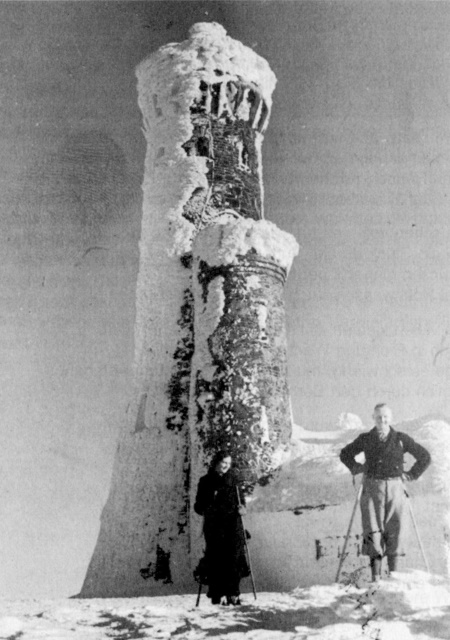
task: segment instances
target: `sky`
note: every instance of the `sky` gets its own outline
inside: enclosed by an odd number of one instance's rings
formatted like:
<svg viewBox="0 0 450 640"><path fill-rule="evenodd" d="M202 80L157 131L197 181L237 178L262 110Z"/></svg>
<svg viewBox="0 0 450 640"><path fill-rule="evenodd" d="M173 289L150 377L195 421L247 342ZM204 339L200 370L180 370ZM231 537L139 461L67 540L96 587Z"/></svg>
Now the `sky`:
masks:
<svg viewBox="0 0 450 640"><path fill-rule="evenodd" d="M0 175L1 320L2 324L0 464L1 496L0 595L68 595L79 591L96 538L101 510L107 496L115 449L130 395L142 180L145 151L134 71L137 64L162 44L184 40L193 22L216 20L228 33L266 58L279 79L262 153L266 217L296 237L301 247L286 285L290 385L295 423L311 429L333 429L341 412L354 412L369 426L374 403L388 401L397 420L450 413L449 225L450 2L239 1L177 2L37 2L0 2L0 57L2 68Z"/></svg>

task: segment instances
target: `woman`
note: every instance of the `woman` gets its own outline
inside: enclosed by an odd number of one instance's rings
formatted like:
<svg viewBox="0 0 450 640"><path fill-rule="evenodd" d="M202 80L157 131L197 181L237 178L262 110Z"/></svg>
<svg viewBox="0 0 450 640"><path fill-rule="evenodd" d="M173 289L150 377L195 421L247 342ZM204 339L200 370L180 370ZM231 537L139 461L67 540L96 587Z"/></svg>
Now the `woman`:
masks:
<svg viewBox="0 0 450 640"><path fill-rule="evenodd" d="M234 474L231 470L232 458L228 452L222 451L213 458L208 473L200 479L194 509L196 513L204 517L204 534L206 545L205 554L197 571L198 578L209 585L208 597L210 597L213 604L220 604L222 597L226 597L226 604L240 605L239 594L239 585L241 578L250 575L246 555L244 533L241 515L245 512L244 502ZM200 571L203 575L199 576Z"/></svg>

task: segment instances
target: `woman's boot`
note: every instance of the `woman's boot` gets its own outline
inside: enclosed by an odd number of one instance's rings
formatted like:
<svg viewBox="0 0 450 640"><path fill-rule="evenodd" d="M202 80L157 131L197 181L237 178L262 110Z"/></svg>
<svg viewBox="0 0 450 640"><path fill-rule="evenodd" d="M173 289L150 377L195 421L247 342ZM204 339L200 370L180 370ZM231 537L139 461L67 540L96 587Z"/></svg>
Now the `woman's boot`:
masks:
<svg viewBox="0 0 450 640"><path fill-rule="evenodd" d="M227 605L231 605L236 606L241 605L241 603L240 599L238 595L228 595L227 598Z"/></svg>

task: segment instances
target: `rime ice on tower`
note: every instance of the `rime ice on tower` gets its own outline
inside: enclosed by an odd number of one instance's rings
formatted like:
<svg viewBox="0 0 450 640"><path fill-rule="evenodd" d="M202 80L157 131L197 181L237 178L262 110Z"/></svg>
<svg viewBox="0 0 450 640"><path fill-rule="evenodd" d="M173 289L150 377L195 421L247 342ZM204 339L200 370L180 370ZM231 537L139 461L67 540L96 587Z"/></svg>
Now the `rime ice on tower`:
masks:
<svg viewBox="0 0 450 640"><path fill-rule="evenodd" d="M239 219L225 215L198 233L193 246L193 278L195 330L195 349L192 364L190 408L192 487L196 486L197 459L200 473L204 472L204 465L218 449L230 449L235 463L249 481L266 476L273 470L276 451L288 444L291 434L291 416L287 374L285 322L283 289L288 269L297 250L297 244L291 235L279 230L274 224L263 220Z"/></svg>
<svg viewBox="0 0 450 640"><path fill-rule="evenodd" d="M249 478L270 474L279 448L287 443L292 428L287 383L283 285L298 246L294 238L263 219L261 145L271 110L271 96L276 80L267 63L251 49L228 37L220 24L202 23L192 26L188 41L164 46L137 66L138 91L147 145L143 191L143 212L136 305L134 390L127 417L127 423L117 451L110 494L102 515L100 533L82 590L83 596L132 596L192 587L192 559L198 546L199 517L191 528L190 507L192 492L215 451L225 446L231 449L237 463L250 471Z"/></svg>

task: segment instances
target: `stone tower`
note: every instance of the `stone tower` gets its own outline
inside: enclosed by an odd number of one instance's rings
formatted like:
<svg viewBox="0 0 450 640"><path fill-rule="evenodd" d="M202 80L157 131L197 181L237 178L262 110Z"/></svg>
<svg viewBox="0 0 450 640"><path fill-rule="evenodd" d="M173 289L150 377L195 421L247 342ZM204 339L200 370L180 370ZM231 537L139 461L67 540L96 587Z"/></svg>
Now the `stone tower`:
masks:
<svg viewBox="0 0 450 640"><path fill-rule="evenodd" d="M134 387L124 430L118 446L109 497L102 514L100 532L81 593L85 597L131 596L180 591L193 587L192 568L201 551L200 518L191 513L192 494L214 452L225 446L232 451L235 463L244 472L248 488L258 478L270 475L290 437L291 419L287 380L283 285L298 247L294 238L264 219L261 155L261 146L271 109L271 96L276 80L267 63L251 49L228 37L224 29L214 22L193 25L188 41L164 46L137 67L139 101L147 144L143 190L143 212L136 303Z"/></svg>

